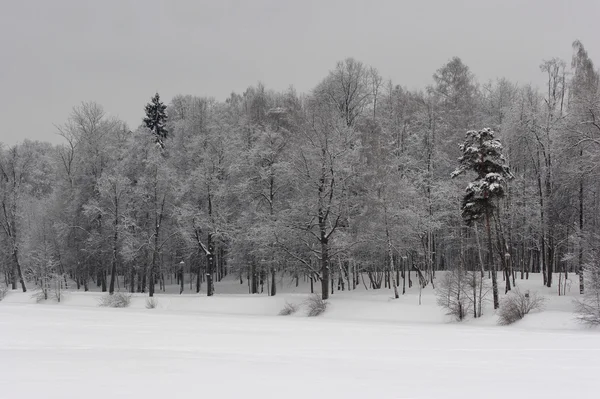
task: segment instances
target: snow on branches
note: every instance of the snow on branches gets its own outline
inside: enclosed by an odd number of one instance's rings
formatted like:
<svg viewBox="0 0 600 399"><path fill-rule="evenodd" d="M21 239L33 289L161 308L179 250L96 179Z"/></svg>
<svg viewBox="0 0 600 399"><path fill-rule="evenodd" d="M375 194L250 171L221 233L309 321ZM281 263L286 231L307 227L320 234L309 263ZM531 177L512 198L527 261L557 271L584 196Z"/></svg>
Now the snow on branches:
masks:
<svg viewBox="0 0 600 399"><path fill-rule="evenodd" d="M488 210L494 207L493 200L504 196L504 187L507 179L513 178L502 152L503 147L499 140L494 138L494 133L489 127L478 131L472 130L467 132L465 142L459 146L463 154L458 160L460 165L450 176L454 178L470 170L478 174L476 180L468 184L461 208L463 218L468 224L480 218Z"/></svg>

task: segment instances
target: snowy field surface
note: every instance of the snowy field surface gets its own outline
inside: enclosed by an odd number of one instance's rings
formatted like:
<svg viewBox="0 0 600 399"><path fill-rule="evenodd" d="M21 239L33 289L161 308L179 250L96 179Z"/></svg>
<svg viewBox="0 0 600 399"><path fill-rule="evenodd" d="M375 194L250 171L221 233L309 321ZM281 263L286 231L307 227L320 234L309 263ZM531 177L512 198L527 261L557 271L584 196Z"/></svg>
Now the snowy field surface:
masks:
<svg viewBox="0 0 600 399"><path fill-rule="evenodd" d="M596 398L600 373L600 331L584 329L574 322L572 313L566 311L573 298L552 298L546 311L530 315L513 326L498 327L492 311L482 319L461 324L450 322L436 306L434 296L425 291L420 306L414 292L396 301L389 300L389 290L334 294L326 314L317 318L304 318L304 309L289 318L276 315L286 301L300 303L307 295L290 293L274 297L225 294L209 298L192 295L158 295L159 309L146 310L144 296L134 296L131 307L126 309L98 308L99 293L70 293L62 304L34 304L28 294L10 293L0 304L0 399L43 398L177 398L181 397L244 398Z"/></svg>

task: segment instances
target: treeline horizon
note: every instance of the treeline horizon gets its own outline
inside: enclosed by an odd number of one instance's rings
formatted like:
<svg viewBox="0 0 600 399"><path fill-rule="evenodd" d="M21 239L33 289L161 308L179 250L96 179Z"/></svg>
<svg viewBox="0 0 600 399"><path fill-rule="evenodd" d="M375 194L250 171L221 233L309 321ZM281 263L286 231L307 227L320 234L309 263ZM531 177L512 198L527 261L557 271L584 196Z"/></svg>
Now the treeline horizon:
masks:
<svg viewBox="0 0 600 399"><path fill-rule="evenodd" d="M412 271L419 285L433 284L436 270L502 273L505 291L511 290L516 274L542 273L545 286L557 286L559 295L566 292L569 272L579 274L579 291L584 292L583 269L597 262L599 225L600 74L581 42L575 40L571 62L556 58L541 61L540 73L548 78L545 88L515 84L504 78L482 84L457 56L434 72L432 84L420 90L410 90L383 78L375 68L351 58L339 62L308 94L298 95L293 88L278 92L266 89L261 83L223 101L190 95L176 95L165 105L157 93L145 107L145 117L133 132L121 119L107 116L102 106L91 101L75 106L69 118L56 128L65 141L57 145L31 140L0 149L0 285L48 290L51 284L73 284L86 291L92 283L113 294L117 276L122 276L126 291L154 293L164 289L166 276L176 274L182 286L184 270L195 275L197 293L203 283L209 296L214 293L214 281L230 274L249 281L250 293L257 293L266 281L269 295L276 295L278 275L306 277L319 286L324 300L336 289L354 289L359 284L405 292ZM459 166L467 132L491 128L498 157L511 169L501 197L494 198L485 219L465 220L463 197L476 175L450 176ZM560 273L559 283L553 281L553 273ZM481 162L491 153L485 149Z"/></svg>

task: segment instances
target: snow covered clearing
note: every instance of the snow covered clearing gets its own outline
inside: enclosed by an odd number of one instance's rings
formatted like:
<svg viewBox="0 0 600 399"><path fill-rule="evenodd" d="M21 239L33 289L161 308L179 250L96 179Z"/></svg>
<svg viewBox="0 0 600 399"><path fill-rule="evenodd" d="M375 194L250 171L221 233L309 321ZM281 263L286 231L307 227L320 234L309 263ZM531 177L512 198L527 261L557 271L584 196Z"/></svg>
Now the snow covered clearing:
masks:
<svg viewBox="0 0 600 399"><path fill-rule="evenodd" d="M286 301L300 303L307 295L290 293L274 297L226 294L209 298L192 295L158 295L159 309L144 309L145 296L134 296L131 307L126 309L97 308L98 293L71 293L62 304L31 304L30 295L11 292L0 305L0 398L158 398L191 396L219 398L259 397L264 398L505 398L508 389L514 398L595 398L600 367L600 334L595 330L586 330L573 322L573 314L566 311L573 298L552 298L546 311L532 314L511 327L498 327L491 311L482 319L461 324L448 322L436 305L430 289L424 291L422 306L418 305L418 291L413 288L409 294L396 301L389 300L389 290L336 293L324 317L306 318L302 309L293 317L275 316Z"/></svg>

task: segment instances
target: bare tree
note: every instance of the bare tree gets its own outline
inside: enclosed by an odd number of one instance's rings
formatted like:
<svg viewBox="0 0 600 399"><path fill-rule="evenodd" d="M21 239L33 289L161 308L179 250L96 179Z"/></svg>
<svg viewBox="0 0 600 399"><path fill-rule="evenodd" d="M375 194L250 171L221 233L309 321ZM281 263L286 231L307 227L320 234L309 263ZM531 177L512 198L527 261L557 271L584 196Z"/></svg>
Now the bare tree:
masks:
<svg viewBox="0 0 600 399"><path fill-rule="evenodd" d="M28 150L27 146L14 146L6 150L0 150L0 225L7 239L14 269L12 276L12 288L16 289L17 281L17 277L21 285L23 292L27 291L20 258L20 221L24 197L26 193L28 179L33 171L35 159L35 154Z"/></svg>
<svg viewBox="0 0 600 399"><path fill-rule="evenodd" d="M315 88L314 93L316 99L338 111L348 127L354 126L358 119L373 101L373 95L378 91L381 84L381 79L374 69L367 68L363 63L351 58L347 58L346 60L338 62L334 70L330 72L328 77Z"/></svg>

